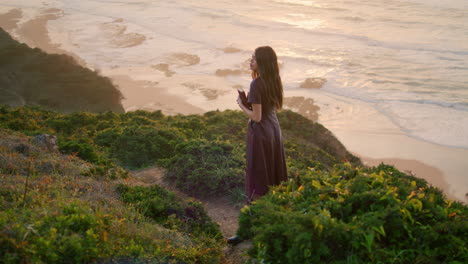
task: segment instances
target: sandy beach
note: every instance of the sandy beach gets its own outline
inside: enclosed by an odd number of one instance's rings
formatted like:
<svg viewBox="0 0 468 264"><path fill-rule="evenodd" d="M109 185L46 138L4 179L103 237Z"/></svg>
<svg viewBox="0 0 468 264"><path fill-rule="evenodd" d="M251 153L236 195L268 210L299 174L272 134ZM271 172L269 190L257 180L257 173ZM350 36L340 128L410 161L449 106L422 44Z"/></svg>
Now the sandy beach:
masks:
<svg viewBox="0 0 468 264"><path fill-rule="evenodd" d="M143 110L151 111L160 110L165 114L169 115L180 114L202 114L204 110L195 106L191 105L181 98L167 93L164 88L158 87L158 83L134 80L125 75L114 75L110 77L115 85L117 85L120 90L123 94L125 98L122 102L126 111Z"/></svg>
<svg viewBox="0 0 468 264"><path fill-rule="evenodd" d="M403 171L407 171L418 177L426 179L429 183L442 189L449 198L458 200L468 203L467 179L465 171L468 154L468 149L457 148L442 146L409 137L395 127L385 123L383 127L377 129L382 133L369 133L361 131L344 123L335 123L326 120L322 122L319 117L321 110L313 100L292 92L285 92L285 107L296 111L312 120L320 122L332 131L349 150L362 158L365 165L374 166L382 162L392 165ZM102 69L102 74L111 78L122 92L125 98L122 103L127 111L140 109L149 110L160 110L166 114L201 114L207 110L201 108L190 102L190 96L185 97L169 92L172 78L186 78L174 73L173 68L191 67L200 63L200 57L192 54L182 52L174 54L168 59L175 64L170 64L163 62L152 66L152 71L147 73L159 77L162 81L135 80L125 71L131 71L132 67L116 69ZM72 52L64 49L59 43L52 43L47 28L47 21L58 19L64 12L59 9L44 9L40 15L22 24L17 23L22 17L22 9L16 8L0 15L0 26L6 30L21 42L25 43L32 47L38 47L49 53L67 54L73 57L83 66L90 67L89 63ZM142 44L146 37L136 33L127 32L117 19L115 23L106 25L105 30L114 38L113 47L126 48ZM210 100L214 102L219 99L233 97L232 101L224 109L235 109L235 98L237 93L234 86L229 90L219 90L201 87L191 81L195 76L189 76L184 86L188 90L196 90ZM213 73L213 78L235 76L249 73L238 69L220 69ZM319 89L326 82L321 79L309 79L302 84L306 88ZM225 48L225 54L239 52L237 48ZM349 120L356 123L365 124L367 120ZM223 102L207 107L216 109ZM445 162L450 159L450 163Z"/></svg>

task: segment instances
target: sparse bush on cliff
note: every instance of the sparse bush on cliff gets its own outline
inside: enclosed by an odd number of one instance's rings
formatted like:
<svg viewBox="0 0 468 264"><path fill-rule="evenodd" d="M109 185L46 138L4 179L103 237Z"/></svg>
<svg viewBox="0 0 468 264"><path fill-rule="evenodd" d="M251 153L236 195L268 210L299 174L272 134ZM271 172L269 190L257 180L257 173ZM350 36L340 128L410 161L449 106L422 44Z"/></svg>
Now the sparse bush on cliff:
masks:
<svg viewBox="0 0 468 264"><path fill-rule="evenodd" d="M254 247L250 254L262 263L465 263L468 257L467 245L468 239L468 207L460 203L446 200L439 190L430 186L423 180L405 174L389 166L383 165L370 169L353 168L349 163L337 166L329 172L313 169L274 189L266 196L241 210L240 223L240 234L244 237L253 239Z"/></svg>

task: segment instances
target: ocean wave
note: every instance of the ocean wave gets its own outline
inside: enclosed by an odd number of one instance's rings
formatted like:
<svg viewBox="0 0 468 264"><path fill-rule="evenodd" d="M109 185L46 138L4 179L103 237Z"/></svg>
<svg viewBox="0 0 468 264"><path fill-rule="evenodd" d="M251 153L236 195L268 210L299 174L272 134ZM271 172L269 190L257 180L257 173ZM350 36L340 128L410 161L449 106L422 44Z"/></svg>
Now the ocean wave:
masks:
<svg viewBox="0 0 468 264"><path fill-rule="evenodd" d="M347 39L364 43L368 46L373 47L378 47L400 51L405 50L405 51L428 52L443 54L451 54L459 56L468 56L468 50L455 50L441 49L430 47L426 47L421 44L413 43L409 43L407 44L392 42L376 40L367 36L354 34L348 34L336 32L329 32L334 31L328 28L312 29L294 27L290 30L294 30L308 34L319 36L323 36L336 37Z"/></svg>
<svg viewBox="0 0 468 264"><path fill-rule="evenodd" d="M387 100L390 101L394 101L404 103L420 104L425 105L433 105L442 107L447 108L451 108L456 110L468 112L468 102L447 102L435 100L423 99L417 99L413 100L409 99L407 100Z"/></svg>

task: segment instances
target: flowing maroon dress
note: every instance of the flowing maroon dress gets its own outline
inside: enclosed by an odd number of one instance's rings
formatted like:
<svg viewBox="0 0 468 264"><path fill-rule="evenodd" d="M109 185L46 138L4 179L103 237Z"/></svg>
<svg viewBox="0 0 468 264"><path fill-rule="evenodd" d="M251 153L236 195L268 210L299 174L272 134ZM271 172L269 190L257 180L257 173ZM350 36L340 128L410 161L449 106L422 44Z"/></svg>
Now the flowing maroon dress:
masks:
<svg viewBox="0 0 468 264"><path fill-rule="evenodd" d="M262 116L260 122L250 121L248 125L247 136L247 158L246 181L246 192L249 202L267 193L269 186L278 184L282 181L287 180L287 173L283 143L280 125L276 114L276 110L275 106L265 100L264 94L265 90L264 82L259 77L251 82L250 89L248 96L248 102L252 104L262 104Z"/></svg>

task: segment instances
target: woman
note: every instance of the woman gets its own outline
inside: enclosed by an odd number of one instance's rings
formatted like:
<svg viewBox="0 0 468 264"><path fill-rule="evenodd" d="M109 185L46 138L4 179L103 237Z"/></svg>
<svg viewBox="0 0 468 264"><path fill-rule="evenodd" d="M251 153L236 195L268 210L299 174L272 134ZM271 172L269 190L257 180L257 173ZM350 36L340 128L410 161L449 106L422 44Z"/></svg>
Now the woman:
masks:
<svg viewBox="0 0 468 264"><path fill-rule="evenodd" d="M252 57L250 64L253 80L250 85L250 91L248 95L248 101L251 105L251 109L247 106L243 105L240 97L236 100L243 111L249 118L247 137L247 158L246 181L246 194L249 202L267 193L269 186L278 184L282 181L287 180L287 174L283 144L280 125L275 111L282 108L283 98L283 89L277 61L277 57L273 49L267 45L256 49Z"/></svg>
<svg viewBox="0 0 468 264"><path fill-rule="evenodd" d="M276 114L276 109L281 109L283 100L283 90L276 55L272 48L268 46L256 48L250 63L253 80L250 85L250 89L247 102L251 104L251 108L243 104L239 96L237 102L242 110L249 118L247 137L247 158L246 181L246 193L249 203L259 197L267 193L269 186L278 184L282 181L287 180L287 175L284 151L280 126ZM242 242L242 238L236 235L227 239L228 243L234 245Z"/></svg>

